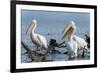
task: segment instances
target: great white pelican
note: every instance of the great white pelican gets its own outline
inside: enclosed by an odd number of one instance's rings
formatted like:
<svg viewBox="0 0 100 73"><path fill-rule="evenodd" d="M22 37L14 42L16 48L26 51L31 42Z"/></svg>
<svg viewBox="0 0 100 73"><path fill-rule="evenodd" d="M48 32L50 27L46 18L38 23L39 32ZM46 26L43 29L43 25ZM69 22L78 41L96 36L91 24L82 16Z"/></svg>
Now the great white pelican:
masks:
<svg viewBox="0 0 100 73"><path fill-rule="evenodd" d="M72 57L74 52L74 58L75 57L77 57L79 49L84 48L82 49L87 48L87 42L83 39L75 35L76 30L76 26L74 21L70 21L69 23L65 28L62 34L63 34L62 39L63 40L65 41L68 47L66 48L70 51L70 55L72 55Z"/></svg>
<svg viewBox="0 0 100 73"><path fill-rule="evenodd" d="M35 32L35 30L37 26L37 21L34 19L33 19L27 31L27 33L31 38L32 42L36 45L38 50L45 49L49 48L47 46L47 41L45 37Z"/></svg>

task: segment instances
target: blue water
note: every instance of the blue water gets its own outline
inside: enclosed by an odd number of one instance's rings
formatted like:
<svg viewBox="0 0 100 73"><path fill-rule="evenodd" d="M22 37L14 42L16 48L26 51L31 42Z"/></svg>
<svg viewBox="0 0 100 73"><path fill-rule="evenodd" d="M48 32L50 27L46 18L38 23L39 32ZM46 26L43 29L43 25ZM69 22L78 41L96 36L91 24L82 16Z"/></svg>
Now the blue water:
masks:
<svg viewBox="0 0 100 73"><path fill-rule="evenodd" d="M27 34L26 36L26 31L29 26L30 25L32 20L35 19L36 19L38 23L36 24L38 24L36 29L35 32L40 34L46 37L47 41L49 42L51 38L56 39L58 43L62 42L61 38L62 36L62 32L64 28L70 20L73 20L76 24L77 27L76 34L77 35L83 38L84 38L84 34L88 32L90 32L90 14L88 13L84 13L68 12L63 12L47 11L42 11L26 10L21 10L21 37L22 37L21 39L27 43L30 47L35 47L35 46L31 41L29 36ZM21 61L22 62L27 62L22 54ZM23 53L26 51L23 48L22 49L21 53ZM60 60L58 57L57 60Z"/></svg>

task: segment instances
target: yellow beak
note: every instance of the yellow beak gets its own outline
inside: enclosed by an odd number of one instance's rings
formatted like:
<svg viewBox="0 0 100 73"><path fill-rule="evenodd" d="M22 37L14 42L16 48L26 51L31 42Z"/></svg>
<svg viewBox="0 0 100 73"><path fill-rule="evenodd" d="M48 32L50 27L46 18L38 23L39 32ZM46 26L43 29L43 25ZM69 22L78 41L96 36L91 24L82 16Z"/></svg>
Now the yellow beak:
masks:
<svg viewBox="0 0 100 73"><path fill-rule="evenodd" d="M62 39L66 38L66 37L71 35L74 29L73 29L71 25L69 25L66 27L65 28L63 32L63 36Z"/></svg>

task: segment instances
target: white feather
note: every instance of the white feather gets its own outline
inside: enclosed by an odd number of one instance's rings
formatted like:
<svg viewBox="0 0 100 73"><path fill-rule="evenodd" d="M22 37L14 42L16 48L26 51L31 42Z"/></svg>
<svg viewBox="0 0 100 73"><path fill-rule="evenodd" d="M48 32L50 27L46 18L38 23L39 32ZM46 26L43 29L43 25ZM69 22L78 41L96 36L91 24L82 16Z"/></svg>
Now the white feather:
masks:
<svg viewBox="0 0 100 73"><path fill-rule="evenodd" d="M87 42L83 39L75 35L74 35L73 39L75 40L78 45L78 46L83 48L87 46Z"/></svg>
<svg viewBox="0 0 100 73"><path fill-rule="evenodd" d="M87 44L85 40L75 35L76 29L75 22L74 21L70 21L69 25L70 27L65 27L64 31L63 36L65 36L65 38L62 38L66 41L66 45L70 47L67 47L67 48L72 55L74 51L75 54L75 57L77 57L78 51L78 49L82 48L87 47ZM74 28L73 29L72 32L70 28ZM69 34L70 36L68 36ZM68 31L68 29L69 29L69 30ZM72 35L70 35L70 34L71 34Z"/></svg>
<svg viewBox="0 0 100 73"><path fill-rule="evenodd" d="M41 35L34 32L36 28L37 24L37 21L34 19L33 19L31 24L30 27L29 27L27 32L30 34L32 41L36 46L42 48L40 49L44 48L42 49L47 49L48 48L47 45L47 41L45 37Z"/></svg>
<svg viewBox="0 0 100 73"><path fill-rule="evenodd" d="M44 46L45 47L47 48L47 41L45 37L39 34L37 35Z"/></svg>

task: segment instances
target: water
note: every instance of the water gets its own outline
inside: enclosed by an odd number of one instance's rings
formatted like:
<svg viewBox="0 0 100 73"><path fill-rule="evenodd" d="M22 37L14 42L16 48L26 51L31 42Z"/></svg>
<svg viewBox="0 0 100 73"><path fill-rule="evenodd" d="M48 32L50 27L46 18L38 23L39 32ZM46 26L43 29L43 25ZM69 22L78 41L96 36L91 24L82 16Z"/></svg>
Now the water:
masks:
<svg viewBox="0 0 100 73"><path fill-rule="evenodd" d="M56 39L58 43L64 42L61 40L62 34L62 32L64 28L70 20L72 20L76 23L77 29L75 34L80 37L83 38L84 38L84 34L88 32L90 32L90 14L88 13L82 13L62 12L42 11L22 10L21 13L21 25L22 23L21 27L22 31L21 29L21 38L22 36L21 40L25 41L34 51L36 48L34 44L33 44L29 36L27 35L26 34L27 29L31 23L32 20L35 19L36 19L38 23L36 24L38 24L36 29L35 32L40 34L46 37L46 38L48 42L48 45L51 38L52 39ZM67 60L69 60L65 58L68 58L68 55L66 54L56 54L52 57L54 57L53 59L54 61ZM21 48L21 62L23 63L30 62L30 58L29 60L28 55L22 54L25 53L25 49L23 48ZM59 51L62 53L66 52L67 51L62 48L61 50L59 47ZM48 57L49 60L52 56L53 55L49 56Z"/></svg>

